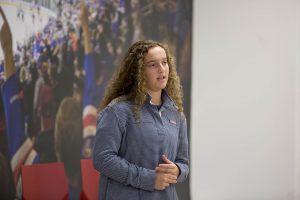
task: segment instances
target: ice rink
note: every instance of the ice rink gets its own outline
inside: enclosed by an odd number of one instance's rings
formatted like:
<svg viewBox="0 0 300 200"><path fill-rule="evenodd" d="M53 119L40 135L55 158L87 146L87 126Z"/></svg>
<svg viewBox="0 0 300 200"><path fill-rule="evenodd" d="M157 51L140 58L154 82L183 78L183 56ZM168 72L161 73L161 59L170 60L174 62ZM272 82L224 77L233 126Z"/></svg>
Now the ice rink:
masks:
<svg viewBox="0 0 300 200"><path fill-rule="evenodd" d="M50 17L56 17L56 13L44 8L40 8L39 14L37 7L32 4L26 2L20 1L0 1L0 5L4 11L5 14L10 26L12 32L13 38L13 47L15 52L16 50L18 42L22 44L27 41L29 37L43 29L47 23ZM24 17L23 20L21 14L18 18L18 11L23 10ZM0 61L3 57L2 49L0 49ZM1 17L0 21L0 25L2 28L3 20Z"/></svg>

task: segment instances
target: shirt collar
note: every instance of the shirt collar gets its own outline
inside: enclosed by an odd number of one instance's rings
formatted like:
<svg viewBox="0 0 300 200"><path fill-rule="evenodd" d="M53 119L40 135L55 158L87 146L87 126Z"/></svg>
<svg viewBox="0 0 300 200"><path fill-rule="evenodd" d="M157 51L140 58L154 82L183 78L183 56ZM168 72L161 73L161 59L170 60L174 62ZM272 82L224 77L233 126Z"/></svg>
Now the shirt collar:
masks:
<svg viewBox="0 0 300 200"><path fill-rule="evenodd" d="M177 108L177 107L174 101L173 100L168 94L166 90L162 90L162 107L168 108L173 106ZM146 103L151 104L151 97L147 92L146 95Z"/></svg>

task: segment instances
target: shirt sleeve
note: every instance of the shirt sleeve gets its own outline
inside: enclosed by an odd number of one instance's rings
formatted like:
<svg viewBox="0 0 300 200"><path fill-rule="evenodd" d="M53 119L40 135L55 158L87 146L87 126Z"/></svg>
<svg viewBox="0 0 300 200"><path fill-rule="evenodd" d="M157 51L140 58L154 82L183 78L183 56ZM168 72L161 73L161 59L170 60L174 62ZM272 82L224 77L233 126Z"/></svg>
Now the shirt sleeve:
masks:
<svg viewBox="0 0 300 200"><path fill-rule="evenodd" d="M178 182L181 182L185 181L188 176L189 172L189 159L188 146L187 127L186 119L183 113L181 115L180 129L179 136L179 142L177 154L175 160L175 164L179 167L180 173L180 174L177 179Z"/></svg>
<svg viewBox="0 0 300 200"><path fill-rule="evenodd" d="M102 174L116 181L125 185L129 185L133 187L138 188L149 191L154 191L155 172L154 168L153 170L144 168L137 165L129 162L125 159L119 156L118 152L121 146L122 138L125 128L120 122L115 112L112 107L108 107L102 112L97 124L97 130L95 143L94 147L93 158L94 167Z"/></svg>

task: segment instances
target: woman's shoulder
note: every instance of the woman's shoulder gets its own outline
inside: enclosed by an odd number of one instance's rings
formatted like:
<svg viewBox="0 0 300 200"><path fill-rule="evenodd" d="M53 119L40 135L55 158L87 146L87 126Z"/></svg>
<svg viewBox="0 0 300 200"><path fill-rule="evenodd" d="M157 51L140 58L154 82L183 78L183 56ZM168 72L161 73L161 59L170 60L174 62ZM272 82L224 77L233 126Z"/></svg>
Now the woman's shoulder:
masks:
<svg viewBox="0 0 300 200"><path fill-rule="evenodd" d="M125 98L127 97L121 96L119 97L118 97L112 100L107 106L107 107L116 108L120 108L118 109L124 108L122 109L127 109L132 107L132 102L129 101Z"/></svg>
<svg viewBox="0 0 300 200"><path fill-rule="evenodd" d="M117 114L122 114L122 113L129 116L129 115L132 111L132 109L133 103L127 100L126 99L126 98L122 96L117 98L116 98L111 101L107 106L107 109L111 109Z"/></svg>
<svg viewBox="0 0 300 200"><path fill-rule="evenodd" d="M113 114L124 127L128 122L132 120L133 117L132 112L132 106L133 104L131 102L119 97L111 101L106 107L103 111L104 112L108 112L113 113Z"/></svg>
<svg viewBox="0 0 300 200"><path fill-rule="evenodd" d="M128 115L131 111L132 107L132 103L129 101L128 101L121 97L120 97L113 99L109 104L98 113L98 118L104 114L105 113L114 113L116 115Z"/></svg>

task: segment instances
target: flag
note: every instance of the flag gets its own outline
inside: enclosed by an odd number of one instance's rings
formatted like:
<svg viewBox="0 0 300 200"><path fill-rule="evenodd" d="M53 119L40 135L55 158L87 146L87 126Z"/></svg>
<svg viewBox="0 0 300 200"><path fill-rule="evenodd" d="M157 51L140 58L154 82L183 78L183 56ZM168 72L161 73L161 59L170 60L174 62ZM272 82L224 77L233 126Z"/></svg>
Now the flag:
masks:
<svg viewBox="0 0 300 200"><path fill-rule="evenodd" d="M3 103L6 121L6 129L9 154L13 176L14 182L17 187L17 191L21 191L20 171L22 165L28 165L39 162L38 156L36 152L33 148L33 143L31 139L25 134L25 128L24 119L22 111L22 103L17 84L17 76L18 75L14 74L5 82L2 88L2 93Z"/></svg>

